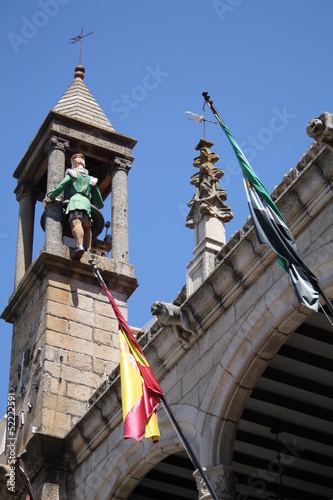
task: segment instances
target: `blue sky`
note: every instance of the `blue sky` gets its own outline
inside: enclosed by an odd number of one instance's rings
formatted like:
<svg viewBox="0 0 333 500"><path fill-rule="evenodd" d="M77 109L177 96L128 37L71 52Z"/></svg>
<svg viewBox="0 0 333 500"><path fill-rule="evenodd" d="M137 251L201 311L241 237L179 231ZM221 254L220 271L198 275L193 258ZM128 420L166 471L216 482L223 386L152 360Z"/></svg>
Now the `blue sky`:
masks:
<svg viewBox="0 0 333 500"><path fill-rule="evenodd" d="M140 285L128 302L129 325L142 326L151 319L150 306L156 300L172 301L186 282L186 266L191 260L194 247L194 231L185 227L187 204L195 192L189 180L195 172L192 161L197 154L194 148L203 134L203 125L186 120L183 115L186 110L202 114L203 101L202 92L207 89L219 111L250 160L253 168L270 192L297 162L312 142L305 132L307 121L325 111L333 112L332 93L332 36L333 2L328 0L172 0L165 2L154 0L29 0L1 1L0 12L1 60L2 76L1 81L1 211L0 248L2 268L0 308L3 312L13 291L18 212L18 203L13 192L17 184L12 174L44 119L73 81L74 69L79 60L79 44L72 45L67 42L84 28L84 33L95 32L83 41L82 63L86 69L85 83L117 131L136 138L138 143L133 152L135 159L129 175L129 225L130 259ZM219 126L206 123L206 138L215 142L213 150L221 157L217 165L226 172L220 184L227 189L228 201L235 218L226 225L227 239L244 224L248 214L241 176L230 145ZM0 321L0 339L0 417L5 413L7 397L12 325ZM43 246L44 236L39 224L42 209L39 203L36 210L34 257ZM105 219L110 221L110 203L102 211ZM207 108L206 119L214 119Z"/></svg>

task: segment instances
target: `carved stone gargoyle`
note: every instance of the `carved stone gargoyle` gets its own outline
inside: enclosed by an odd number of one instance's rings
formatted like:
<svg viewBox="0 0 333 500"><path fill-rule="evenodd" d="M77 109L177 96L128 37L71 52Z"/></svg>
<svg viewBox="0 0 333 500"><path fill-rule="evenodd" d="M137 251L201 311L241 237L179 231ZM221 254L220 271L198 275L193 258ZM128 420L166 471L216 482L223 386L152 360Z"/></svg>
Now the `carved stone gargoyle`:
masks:
<svg viewBox="0 0 333 500"><path fill-rule="evenodd" d="M306 129L307 135L313 138L316 142L325 144L329 149L333 150L333 114L327 112L323 112L322 114L315 118L309 121Z"/></svg>
<svg viewBox="0 0 333 500"><path fill-rule="evenodd" d="M183 343L187 344L189 341L191 335L195 335L195 331L191 327L187 316L185 312L180 307L173 304L160 301L155 301L151 307L151 313L156 316L159 322L163 326L171 326L174 333L179 340Z"/></svg>

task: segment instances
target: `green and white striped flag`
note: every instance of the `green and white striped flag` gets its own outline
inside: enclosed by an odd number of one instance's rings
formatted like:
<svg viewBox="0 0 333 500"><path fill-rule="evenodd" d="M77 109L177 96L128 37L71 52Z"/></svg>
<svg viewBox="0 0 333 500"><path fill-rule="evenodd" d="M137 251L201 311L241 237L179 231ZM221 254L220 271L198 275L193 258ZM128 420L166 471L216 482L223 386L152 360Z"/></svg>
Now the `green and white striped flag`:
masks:
<svg viewBox="0 0 333 500"><path fill-rule="evenodd" d="M238 144L232 135L229 129L217 113L212 109L215 116L228 138L238 159L241 168L243 173L245 190L251 215L256 233L259 243L269 245L278 255L278 264L282 266L290 275L298 301L317 312L319 303L319 293L317 288L318 280L311 270L308 266L293 237L291 232L278 209L271 198L265 187L251 167Z"/></svg>

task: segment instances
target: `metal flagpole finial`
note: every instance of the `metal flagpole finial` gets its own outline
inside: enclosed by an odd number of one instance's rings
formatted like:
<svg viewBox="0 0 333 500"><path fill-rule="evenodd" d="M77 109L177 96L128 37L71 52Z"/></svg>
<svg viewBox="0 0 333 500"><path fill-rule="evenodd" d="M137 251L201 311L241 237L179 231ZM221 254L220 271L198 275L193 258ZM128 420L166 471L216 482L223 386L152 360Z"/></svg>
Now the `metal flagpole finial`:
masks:
<svg viewBox="0 0 333 500"><path fill-rule="evenodd" d="M68 43L73 44L77 42L80 42L80 50L79 65L81 65L82 53L82 39L85 37L90 35L94 33L94 31L91 32L84 35L83 34L83 26L80 34L70 39Z"/></svg>

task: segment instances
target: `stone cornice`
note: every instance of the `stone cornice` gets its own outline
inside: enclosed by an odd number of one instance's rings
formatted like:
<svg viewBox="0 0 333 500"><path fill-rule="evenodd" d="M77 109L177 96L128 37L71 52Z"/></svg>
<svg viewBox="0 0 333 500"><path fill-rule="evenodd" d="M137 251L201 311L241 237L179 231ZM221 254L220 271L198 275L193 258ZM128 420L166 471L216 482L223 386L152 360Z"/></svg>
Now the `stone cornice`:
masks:
<svg viewBox="0 0 333 500"><path fill-rule="evenodd" d="M69 248L51 241L42 250L38 256L33 262L10 298L7 306L0 317L6 321L13 323L16 317L21 314L25 306L40 283L49 272L57 272L62 275L83 280L88 283L98 283L91 269L89 262L90 254L85 254L79 263L69 260ZM134 271L133 266L124 262L99 256L94 256L95 261L98 268L102 274L107 285L113 290L117 290L126 294L128 298L138 286L138 282L134 276Z"/></svg>
<svg viewBox="0 0 333 500"><path fill-rule="evenodd" d="M51 135L55 135L64 140L70 141L71 145L75 146L75 140L79 143L84 143L84 135L87 139L87 144L91 143L93 137L101 151L101 157L110 157L114 154L127 158L132 161L131 151L137 143L136 139L117 132L95 127L72 118L66 117L53 111L50 111L28 147L26 152L13 174L14 178L21 179L23 183L28 172L35 164L37 159L44 151L45 146Z"/></svg>

